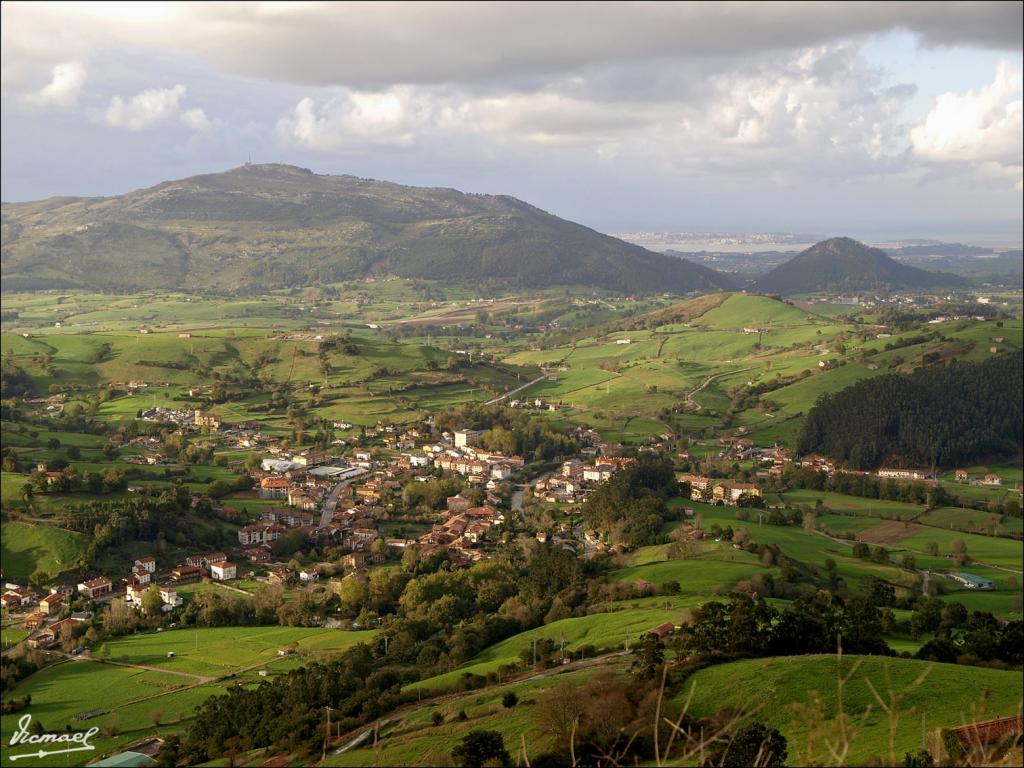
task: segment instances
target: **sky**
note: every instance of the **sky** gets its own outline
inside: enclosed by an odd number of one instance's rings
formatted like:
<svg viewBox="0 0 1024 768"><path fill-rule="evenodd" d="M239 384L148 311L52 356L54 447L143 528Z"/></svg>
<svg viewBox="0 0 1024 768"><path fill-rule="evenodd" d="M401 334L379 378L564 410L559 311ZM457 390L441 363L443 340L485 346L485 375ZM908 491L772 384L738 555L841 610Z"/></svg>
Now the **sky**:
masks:
<svg viewBox="0 0 1024 768"><path fill-rule="evenodd" d="M111 195L173 179L258 162L286 162L316 171L514 196L602 231L789 231L852 235L1020 238L1022 213L1022 2L698 3L316 3L58 3L6 2L1 5L0 198L7 203L61 195Z"/></svg>

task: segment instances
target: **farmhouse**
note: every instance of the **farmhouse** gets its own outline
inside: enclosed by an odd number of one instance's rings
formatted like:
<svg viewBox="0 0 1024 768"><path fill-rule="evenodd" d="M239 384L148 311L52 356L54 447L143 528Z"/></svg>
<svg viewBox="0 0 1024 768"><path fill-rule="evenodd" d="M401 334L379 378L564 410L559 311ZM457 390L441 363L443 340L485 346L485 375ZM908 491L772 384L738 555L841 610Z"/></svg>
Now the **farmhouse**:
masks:
<svg viewBox="0 0 1024 768"><path fill-rule="evenodd" d="M112 584L111 580L105 577L98 577L78 584L78 591L90 598L93 599L112 592Z"/></svg>
<svg viewBox="0 0 1024 768"><path fill-rule="evenodd" d="M650 632L660 638L664 638L672 634L675 630L675 625L669 621L653 628Z"/></svg>
<svg viewBox="0 0 1024 768"><path fill-rule="evenodd" d="M994 485L996 486L1001 485L1001 478L997 475L993 473L987 473L984 477L983 484L988 485Z"/></svg>
<svg viewBox="0 0 1024 768"><path fill-rule="evenodd" d="M237 568L236 564L226 561L210 562L211 577L215 580L220 581L226 581L236 578Z"/></svg>
<svg viewBox="0 0 1024 768"><path fill-rule="evenodd" d="M956 482L962 483L967 482L969 478L969 473L965 470L959 469L955 471L955 478Z"/></svg>
<svg viewBox="0 0 1024 768"><path fill-rule="evenodd" d="M39 611L45 615L51 615L60 611L64 604L64 597L59 594L50 594L43 598L39 602Z"/></svg>
<svg viewBox="0 0 1024 768"><path fill-rule="evenodd" d="M135 567L144 569L151 574L156 572L156 558L153 556L145 556L135 560L134 565Z"/></svg>

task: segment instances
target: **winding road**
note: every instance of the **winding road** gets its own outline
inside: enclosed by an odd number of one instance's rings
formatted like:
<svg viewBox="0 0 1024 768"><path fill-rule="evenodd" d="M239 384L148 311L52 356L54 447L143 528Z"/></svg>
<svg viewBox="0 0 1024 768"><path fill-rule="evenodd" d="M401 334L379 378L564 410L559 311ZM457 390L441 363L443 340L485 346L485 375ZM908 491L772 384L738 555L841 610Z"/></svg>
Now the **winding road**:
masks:
<svg viewBox="0 0 1024 768"><path fill-rule="evenodd" d="M698 386L686 393L684 400L684 405L686 410L694 412L702 410L703 407L693 399L693 396L704 389L713 381L719 378L753 370L753 366L747 368L722 372L710 375Z"/></svg>

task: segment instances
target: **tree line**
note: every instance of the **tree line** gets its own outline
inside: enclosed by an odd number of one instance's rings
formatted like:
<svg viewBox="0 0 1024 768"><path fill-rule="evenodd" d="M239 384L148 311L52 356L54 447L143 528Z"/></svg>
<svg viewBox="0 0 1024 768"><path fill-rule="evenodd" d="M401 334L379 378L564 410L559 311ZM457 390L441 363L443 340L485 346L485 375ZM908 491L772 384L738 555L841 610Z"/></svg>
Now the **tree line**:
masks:
<svg viewBox="0 0 1024 768"><path fill-rule="evenodd" d="M834 394L823 394L807 416L797 447L800 453L819 452L830 456L851 468L871 469L891 460L933 467L954 467L992 458L1019 456L1024 432L1021 393L1024 383L1022 351L1018 350L977 363L951 362L946 366L933 365L908 375L892 374L864 380Z"/></svg>

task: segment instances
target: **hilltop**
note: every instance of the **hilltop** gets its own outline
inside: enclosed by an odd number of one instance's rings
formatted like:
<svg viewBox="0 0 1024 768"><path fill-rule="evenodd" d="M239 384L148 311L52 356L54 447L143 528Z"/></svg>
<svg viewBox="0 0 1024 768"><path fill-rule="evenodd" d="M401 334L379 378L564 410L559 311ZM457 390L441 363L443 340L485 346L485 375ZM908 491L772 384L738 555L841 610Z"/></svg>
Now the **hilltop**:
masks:
<svg viewBox="0 0 1024 768"><path fill-rule="evenodd" d="M907 290L916 290L964 284L962 278L949 274L928 271L897 262L881 249L871 247L847 237L836 237L818 243L778 266L756 281L755 288L760 292L787 294L826 292L845 292Z"/></svg>
<svg viewBox="0 0 1024 768"><path fill-rule="evenodd" d="M453 189L413 187L343 175L322 175L288 165L246 165L226 172L196 176L109 198L58 198L2 206L3 244L1 257L6 291L72 287L117 290L178 288L251 291L388 275L462 282L497 281L527 286L583 285L629 292L710 290L734 287L731 279L705 267L649 251L557 217L513 197L462 193Z"/></svg>

